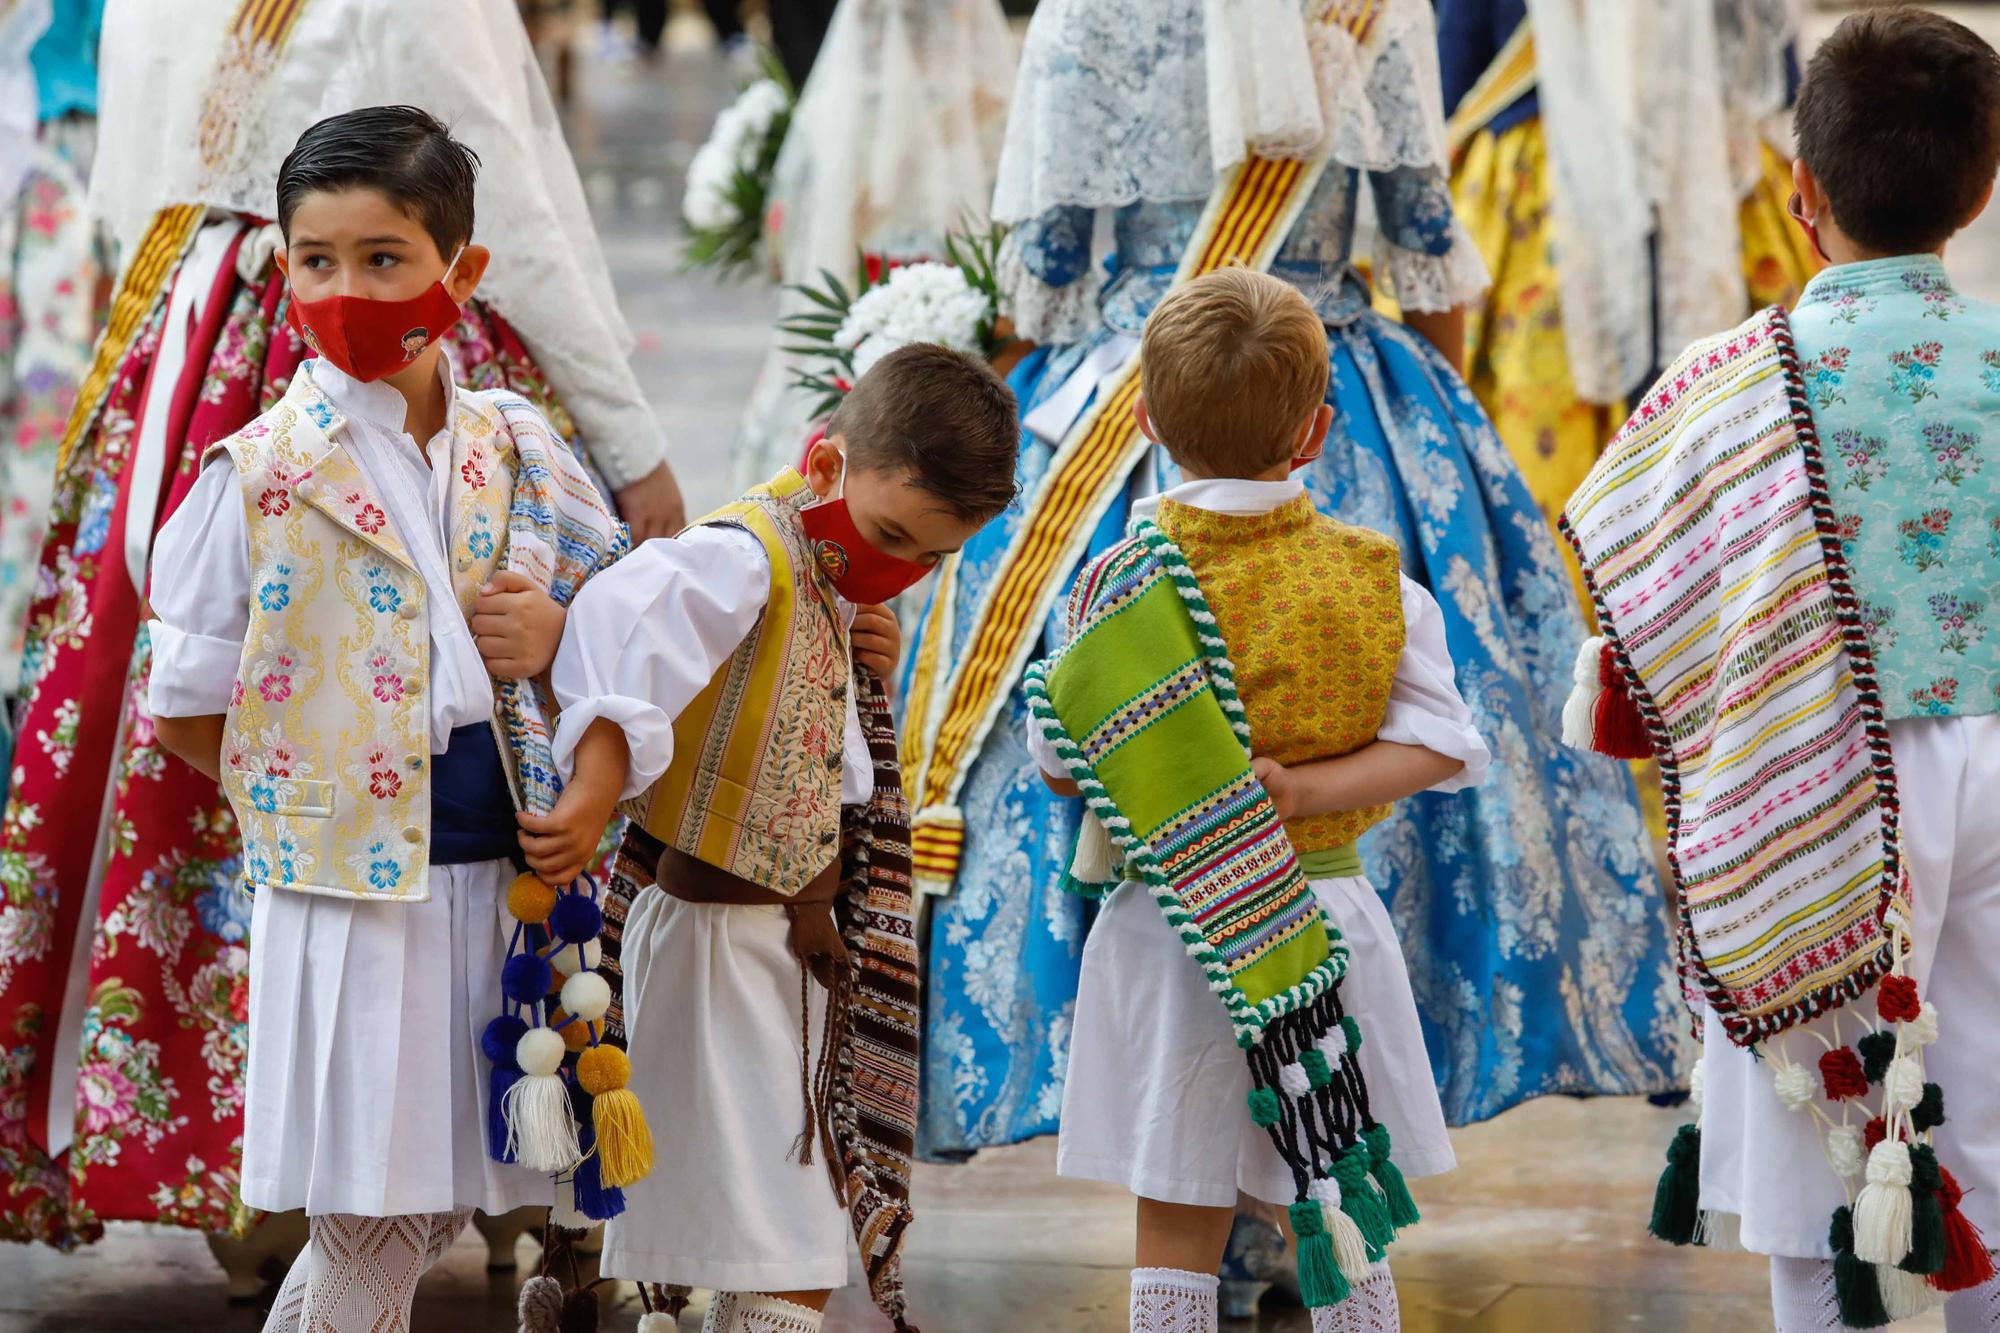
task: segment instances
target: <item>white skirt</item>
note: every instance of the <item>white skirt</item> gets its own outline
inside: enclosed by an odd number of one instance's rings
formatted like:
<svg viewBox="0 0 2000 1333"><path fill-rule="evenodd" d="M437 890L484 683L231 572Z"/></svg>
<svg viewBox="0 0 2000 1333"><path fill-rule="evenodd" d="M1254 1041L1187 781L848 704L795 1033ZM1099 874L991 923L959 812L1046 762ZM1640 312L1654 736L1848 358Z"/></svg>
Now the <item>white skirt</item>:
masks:
<svg viewBox="0 0 2000 1333"><path fill-rule="evenodd" d="M817 1141L810 1165L792 1160L792 1148L806 1122L801 1075L801 965L788 948L789 922L782 908L687 903L651 887L637 897L621 935L625 1013L633 1071L630 1085L642 1103L656 1139L655 1170L625 1192L626 1211L607 1225L600 1270L607 1276L743 1291L811 1291L846 1286L852 1237L844 1203L836 1197ZM826 994L816 983L809 986L813 1065L817 1066Z"/></svg>
<svg viewBox="0 0 2000 1333"><path fill-rule="evenodd" d="M1085 945L1062 1113L1057 1167L1060 1175L1121 1184L1145 1199L1214 1207L1235 1203L1239 1190L1269 1203L1290 1203L1296 1186L1265 1131L1249 1119L1250 1070L1220 1003L1148 891L1129 881L1109 895ZM1379 896L1364 876L1313 881L1312 888L1352 952L1340 997L1364 1035L1359 1057L1373 1113L1390 1130L1395 1164L1410 1178L1441 1174L1455 1165L1398 938Z"/></svg>
<svg viewBox="0 0 2000 1333"><path fill-rule="evenodd" d="M501 1007L499 976L512 927L503 894L516 873L507 861L429 868L430 900L418 903L368 902L283 891L258 893L253 911L249 985L249 1028L242 1195L253 1208L383 1217L475 1206L492 1213L554 1201L550 1176L491 1160L484 1135L490 1066L479 1050L480 1032Z"/></svg>
<svg viewBox="0 0 2000 1333"><path fill-rule="evenodd" d="M1903 855L1910 871L1916 922L1910 973L1939 1014L1940 1040L1924 1052L1925 1077L1941 1085L1947 1120L1933 1134L1939 1163L1965 1188L1962 1211L1993 1243L2000 1234L2000 1082L1993 1073L2000 1056L2000 884L2000 821L1994 817L1994 792L2000 789L2000 716L1903 720L1889 725L1900 796ZM1776 1096L1771 1069L1728 1040L1717 1023L1705 1030L1700 1199L1703 1208L1740 1215L1743 1246L1753 1252L1800 1258L1830 1259L1829 1220L1850 1198L1824 1157L1810 1112L1789 1112ZM1850 1010L1837 1011L1782 1039L1788 1056L1815 1071L1824 1046L1810 1032L1850 1047L1867 1029L1861 1016L1874 1017L1873 993ZM1815 1103L1839 1122L1843 1110L1822 1100Z"/></svg>

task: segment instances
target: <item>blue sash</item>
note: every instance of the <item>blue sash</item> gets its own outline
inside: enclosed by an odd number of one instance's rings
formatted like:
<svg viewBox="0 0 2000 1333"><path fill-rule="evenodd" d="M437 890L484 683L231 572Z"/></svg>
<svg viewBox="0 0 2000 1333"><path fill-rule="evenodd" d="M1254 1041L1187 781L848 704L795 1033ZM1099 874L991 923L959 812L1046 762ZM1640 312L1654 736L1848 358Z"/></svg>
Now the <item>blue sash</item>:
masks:
<svg viewBox="0 0 2000 1333"><path fill-rule="evenodd" d="M446 752L432 757L431 795L432 817L429 864L454 865L506 859L522 864L514 804L491 723L482 722L453 729Z"/></svg>

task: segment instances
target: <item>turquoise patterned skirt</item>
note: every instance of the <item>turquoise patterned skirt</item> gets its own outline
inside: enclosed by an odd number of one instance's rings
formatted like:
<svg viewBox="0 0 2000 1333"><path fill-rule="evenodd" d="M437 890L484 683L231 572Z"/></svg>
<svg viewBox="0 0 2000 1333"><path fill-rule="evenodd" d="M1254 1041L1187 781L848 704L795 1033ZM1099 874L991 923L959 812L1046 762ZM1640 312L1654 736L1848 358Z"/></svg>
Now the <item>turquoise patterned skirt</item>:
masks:
<svg viewBox="0 0 2000 1333"><path fill-rule="evenodd" d="M1530 1097L1552 1093L1634 1094L1674 1089L1684 1024L1673 967L1668 910L1627 768L1560 745L1560 713L1585 625L1550 533L1503 445L1464 384L1429 344L1400 325L1367 311L1330 330L1334 423L1323 458L1300 474L1322 512L1399 537L1406 574L1427 586L1442 608L1459 687L1494 758L1486 782L1472 791L1407 799L1360 843L1364 864L1398 926L1446 1116L1455 1125L1486 1119ZM936 1159L1056 1131L1088 905L1057 890L1080 820L1080 805L1047 792L1021 741L1024 706L1017 687L969 772L962 796L967 842L955 892L933 903L929 928L921 1151ZM1036 350L1010 380L1026 412L1054 393L1109 334L1076 345ZM1021 518L1012 511L969 543L961 563L961 609L991 580ZM1093 555L1121 537L1129 507L1122 493L1092 537ZM1024 435L1021 488L1032 491L1053 450ZM1171 462L1155 451L1159 487L1177 482Z"/></svg>

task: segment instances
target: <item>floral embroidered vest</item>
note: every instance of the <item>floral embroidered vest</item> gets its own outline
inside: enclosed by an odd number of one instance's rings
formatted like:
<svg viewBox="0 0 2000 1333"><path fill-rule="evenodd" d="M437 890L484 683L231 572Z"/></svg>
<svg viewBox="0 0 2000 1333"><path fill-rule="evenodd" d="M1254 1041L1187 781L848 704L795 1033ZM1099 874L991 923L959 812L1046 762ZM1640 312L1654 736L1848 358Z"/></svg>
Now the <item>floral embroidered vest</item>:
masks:
<svg viewBox="0 0 2000 1333"><path fill-rule="evenodd" d="M362 470L337 440L344 420L312 381L308 362L277 406L209 451L227 450L236 467L248 519L251 595L244 651L222 742L223 787L236 813L244 844L244 881L252 891L269 886L349 898L418 901L428 899L430 710L427 675L430 614L468 615L476 590L498 567L511 500L514 444L492 395L461 390L454 396L451 558L458 606L430 608L423 579Z"/></svg>
<svg viewBox="0 0 2000 1333"><path fill-rule="evenodd" d="M838 855L841 781L849 668L847 636L830 587L813 556L798 512L814 498L803 477L790 469L700 522L738 527L758 538L770 562L769 600L757 625L709 684L675 720L675 753L666 775L625 807L625 812L674 849L785 896L799 892Z"/></svg>
<svg viewBox="0 0 2000 1333"><path fill-rule="evenodd" d="M2000 305L1966 299L1954 288L1938 256L1917 255L1844 265L1824 270L1810 282L1790 321L1826 474L1826 486L1873 651L1876 675L1888 719L2000 712L2000 632L1992 629L2000 586Z"/></svg>
<svg viewBox="0 0 2000 1333"><path fill-rule="evenodd" d="M1264 514L1232 515L1161 500L1157 525L1183 549L1236 667L1236 683L1248 718L1254 752L1287 765L1348 754L1374 741L1385 713L1404 642L1398 546L1389 536L1322 517L1303 494ZM1391 812L1388 806L1290 820L1286 829L1299 852L1325 851L1350 843Z"/></svg>

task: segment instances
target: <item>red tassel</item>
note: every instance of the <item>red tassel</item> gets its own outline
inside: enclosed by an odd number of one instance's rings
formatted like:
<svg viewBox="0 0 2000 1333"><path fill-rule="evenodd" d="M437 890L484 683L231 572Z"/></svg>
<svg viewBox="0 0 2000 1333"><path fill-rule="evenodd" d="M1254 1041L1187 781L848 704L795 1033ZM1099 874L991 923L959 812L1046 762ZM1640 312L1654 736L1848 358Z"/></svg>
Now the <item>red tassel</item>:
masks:
<svg viewBox="0 0 2000 1333"><path fill-rule="evenodd" d="M1945 1264L1940 1271L1930 1276L1929 1281L1937 1290L1949 1292L1964 1290L1979 1286L1995 1277L1995 1270L1985 1242L1977 1228L1964 1215L1960 1207L1964 1191L1947 1170L1940 1168L1942 1185L1938 1196L1942 1205L1945 1237Z"/></svg>
<svg viewBox="0 0 2000 1333"><path fill-rule="evenodd" d="M1593 721L1593 750L1620 759L1649 759L1654 757L1646 724L1624 683L1609 642L1601 651L1599 673L1601 692L1595 706Z"/></svg>
<svg viewBox="0 0 2000 1333"><path fill-rule="evenodd" d="M1886 1123L1882 1117L1878 1116L1869 1120L1864 1128L1865 1147L1870 1153L1887 1135Z"/></svg>
<svg viewBox="0 0 2000 1333"><path fill-rule="evenodd" d="M1826 1098L1830 1101L1838 1101L1866 1095L1869 1086L1863 1068L1855 1051L1848 1046L1827 1050L1818 1061Z"/></svg>
<svg viewBox="0 0 2000 1333"><path fill-rule="evenodd" d="M1878 990L1878 1011L1885 1022L1898 1023L1913 1021L1921 1014L1921 1003L1916 982L1907 976L1892 975L1883 977Z"/></svg>

